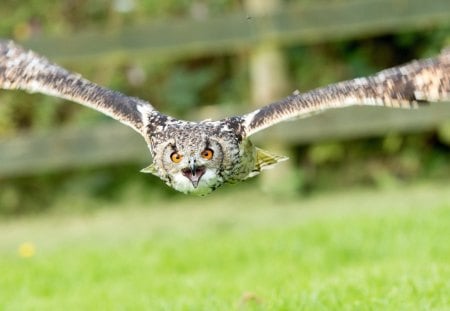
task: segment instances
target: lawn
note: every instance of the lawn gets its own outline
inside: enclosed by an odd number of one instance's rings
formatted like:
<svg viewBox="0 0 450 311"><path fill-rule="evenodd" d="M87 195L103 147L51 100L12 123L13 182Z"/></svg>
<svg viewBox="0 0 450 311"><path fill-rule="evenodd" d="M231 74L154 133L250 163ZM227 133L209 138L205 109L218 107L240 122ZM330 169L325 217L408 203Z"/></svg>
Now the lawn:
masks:
<svg viewBox="0 0 450 311"><path fill-rule="evenodd" d="M387 190L353 190L347 193L330 193L304 198L294 197L282 198L248 187L236 192L224 191L205 198L184 197L150 204L157 207L130 202L126 208L101 208L93 212L55 213L0 222L0 310L328 310L450 310L450 184L429 183Z"/></svg>

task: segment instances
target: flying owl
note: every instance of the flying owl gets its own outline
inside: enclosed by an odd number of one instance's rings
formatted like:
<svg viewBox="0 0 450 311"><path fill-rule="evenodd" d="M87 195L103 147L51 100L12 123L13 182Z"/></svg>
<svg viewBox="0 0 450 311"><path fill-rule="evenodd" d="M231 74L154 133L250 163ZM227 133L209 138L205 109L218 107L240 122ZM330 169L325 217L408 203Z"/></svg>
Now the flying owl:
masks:
<svg viewBox="0 0 450 311"><path fill-rule="evenodd" d="M100 86L64 69L31 51L26 50L11 41L0 40L0 87L4 89L19 89L31 92L38 92L70 100L99 111L129 126L143 136L150 150L153 160L152 164L141 171L156 175L171 187L184 193L206 195L226 183L238 182L257 175L263 170L288 158L257 148L249 139L251 135L281 122L300 118L329 109L357 105L382 106L398 108L410 108L429 101L450 101L450 51L446 50L437 57L415 61L396 67L384 70L368 77L364 77L333 84L304 93L296 92L281 100L244 115L235 116L216 121L191 122L177 119L159 112L148 102L137 98L127 96Z"/></svg>

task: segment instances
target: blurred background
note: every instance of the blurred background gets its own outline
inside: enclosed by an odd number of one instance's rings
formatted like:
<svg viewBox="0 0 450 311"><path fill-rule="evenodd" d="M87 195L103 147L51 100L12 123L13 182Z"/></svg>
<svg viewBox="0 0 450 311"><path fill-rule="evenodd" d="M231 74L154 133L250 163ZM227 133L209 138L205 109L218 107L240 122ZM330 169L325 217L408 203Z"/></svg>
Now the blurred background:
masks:
<svg viewBox="0 0 450 311"><path fill-rule="evenodd" d="M220 0L216 1L152 0L74 0L52 1L2 1L0 15L0 37L10 38L101 85L148 100L162 112L189 120L215 119L246 112L286 96L295 90L304 91L327 84L364 75L414 59L435 55L450 42L450 4L445 0L351 0L318 1L300 0ZM144 141L130 129L90 109L48 96L0 90L0 214L9 215L43 211L51 208L89 209L115 202L125 204L131 199L151 206L163 201L183 197L152 176L138 173L151 160ZM299 197L363 187L383 189L430 179L448 182L450 175L450 106L441 104L415 111L402 111L368 108L349 108L270 128L254 139L260 147L289 155L291 159L274 170L244 184L226 187L213 195L220 197L257 186L263 192Z"/></svg>
<svg viewBox="0 0 450 311"><path fill-rule="evenodd" d="M450 225L450 104L440 103L412 111L364 107L341 109L273 127L253 137L257 146L289 156L291 160L247 182L227 186L206 197L187 196L174 191L152 176L138 172L152 161L143 139L130 129L97 112L63 100L37 94L0 90L0 310L125 310L449 310L450 282ZM304 91L327 84L364 75L414 59L433 56L450 43L450 1L446 0L213 0L49 0L0 1L0 37L12 39L99 84L147 100L164 113L189 120L216 119L250 111L299 90Z"/></svg>

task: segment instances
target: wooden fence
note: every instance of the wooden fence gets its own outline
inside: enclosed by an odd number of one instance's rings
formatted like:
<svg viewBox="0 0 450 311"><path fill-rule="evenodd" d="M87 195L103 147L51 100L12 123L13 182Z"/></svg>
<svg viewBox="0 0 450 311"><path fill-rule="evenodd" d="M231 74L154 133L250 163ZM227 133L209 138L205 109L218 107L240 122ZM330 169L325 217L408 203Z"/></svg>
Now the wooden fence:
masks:
<svg viewBox="0 0 450 311"><path fill-rule="evenodd" d="M23 44L56 60L72 60L129 54L155 55L159 53L170 54L174 57L189 57L200 53L209 54L226 51L232 52L268 41L281 45L296 43L306 44L341 39L346 39L450 25L450 0L369 0L365 1L335 2L330 4L280 8L270 14L258 16L257 28L249 28L247 18L241 13L203 20L178 20L130 28L109 34L80 34L70 38L40 38ZM143 139L132 130L118 123L106 122L93 128L65 128L49 133L29 133L7 139L0 140L0 177L7 177L29 175L58 170L125 162L137 162L148 165L150 157ZM434 128L450 120L450 105L434 104L421 110L406 111L358 107L335 110L310 118L277 126L267 135L255 135L255 141L260 142L267 138L288 143L304 143L326 139L342 139L378 135L390 132L403 132L420 131Z"/></svg>

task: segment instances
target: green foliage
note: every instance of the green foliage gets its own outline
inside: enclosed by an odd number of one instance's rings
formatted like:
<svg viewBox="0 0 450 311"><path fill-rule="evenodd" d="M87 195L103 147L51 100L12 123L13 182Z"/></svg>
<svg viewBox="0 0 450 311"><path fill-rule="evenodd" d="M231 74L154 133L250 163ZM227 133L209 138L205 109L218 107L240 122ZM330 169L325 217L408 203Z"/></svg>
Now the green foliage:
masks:
<svg viewBox="0 0 450 311"><path fill-rule="evenodd" d="M211 75L215 73L207 68L194 71L188 71L182 68L173 71L165 85L163 93L168 105L171 109L179 114L184 111L185 112L195 108L201 101L199 91L206 88L210 85Z"/></svg>
<svg viewBox="0 0 450 311"><path fill-rule="evenodd" d="M450 148L442 143L442 139L435 133L429 133L402 135L392 133L385 137L343 142L330 142L318 143L298 148L300 169L303 173L303 182L299 190L305 192L329 189L342 190L357 185L373 186L382 188L411 183L421 179L435 179L446 180L450 174L450 166L447 160Z"/></svg>
<svg viewBox="0 0 450 311"><path fill-rule="evenodd" d="M148 204L137 206L131 197L126 208L102 210L82 215L50 215L36 219L22 219L1 223L0 230L0 308L7 310L60 310L61 306L66 310L122 309L129 310L408 310L444 310L449 307L450 275L448 260L450 253L448 220L450 216L450 189L448 183L424 185L385 191L353 191L301 200L297 198L280 198L247 189L230 195L217 195L206 198L184 197L177 201L155 200L149 204L165 207L160 209L148 208Z"/></svg>
<svg viewBox="0 0 450 311"><path fill-rule="evenodd" d="M145 202L154 197L159 198L174 195L171 189L162 184L158 178L145 174L139 173L140 167L133 165L124 165L117 167L105 167L101 169L90 169L54 174L45 174L38 176L5 180L0 180L0 212L3 216L42 212L63 207L62 202L71 202L69 209L79 209L84 210L94 209L98 207L97 201L107 204L129 198L130 193L133 193L134 199Z"/></svg>
<svg viewBox="0 0 450 311"><path fill-rule="evenodd" d="M438 129L438 134L440 139L444 144L449 145L450 145L450 121L449 121L445 123Z"/></svg>

